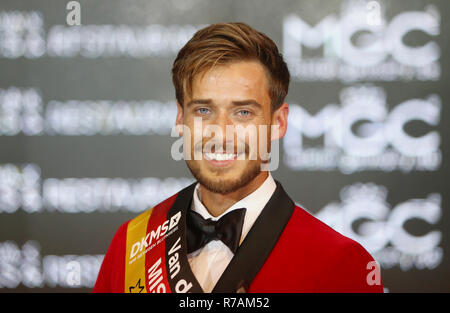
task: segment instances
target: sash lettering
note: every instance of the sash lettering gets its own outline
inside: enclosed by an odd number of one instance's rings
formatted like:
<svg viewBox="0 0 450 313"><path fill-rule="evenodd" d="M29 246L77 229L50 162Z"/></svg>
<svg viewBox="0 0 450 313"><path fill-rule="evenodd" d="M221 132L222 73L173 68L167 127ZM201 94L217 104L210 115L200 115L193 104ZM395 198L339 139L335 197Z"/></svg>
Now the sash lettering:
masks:
<svg viewBox="0 0 450 313"><path fill-rule="evenodd" d="M152 267L148 269L148 279L150 287L149 290L153 293L155 292L160 293L164 293L166 292L166 288L163 282L162 284L161 282L163 278L161 264L161 258L159 258L153 265ZM156 291L153 289L157 288Z"/></svg>

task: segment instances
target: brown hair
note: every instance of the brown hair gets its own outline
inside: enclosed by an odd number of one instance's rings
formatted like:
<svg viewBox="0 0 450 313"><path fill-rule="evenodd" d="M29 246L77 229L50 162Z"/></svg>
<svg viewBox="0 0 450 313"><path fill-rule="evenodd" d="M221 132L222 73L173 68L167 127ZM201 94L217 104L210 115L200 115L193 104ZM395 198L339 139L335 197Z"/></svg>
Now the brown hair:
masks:
<svg viewBox="0 0 450 313"><path fill-rule="evenodd" d="M213 24L197 31L194 35L179 52L174 62L172 70L172 77L175 89L177 100L183 108L184 94L192 95L192 83L195 76L216 65L221 65L237 61L248 60L257 60L263 65L266 71L269 84L269 93L271 100L271 111L273 112L281 106L288 92L290 76L287 66L275 43L263 33L257 31L246 24L237 22L235 23L221 23Z"/></svg>

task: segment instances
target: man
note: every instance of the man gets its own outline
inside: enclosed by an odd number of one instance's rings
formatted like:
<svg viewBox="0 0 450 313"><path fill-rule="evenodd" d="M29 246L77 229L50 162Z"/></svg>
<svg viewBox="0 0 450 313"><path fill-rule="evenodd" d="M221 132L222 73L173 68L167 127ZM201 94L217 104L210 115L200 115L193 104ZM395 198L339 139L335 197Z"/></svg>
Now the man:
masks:
<svg viewBox="0 0 450 313"><path fill-rule="evenodd" d="M176 122L184 141L184 154L188 167L198 181L121 226L115 235L103 261L93 292L383 292L381 281L373 278L379 275L378 268L370 255L356 242L339 234L295 204L267 169L274 156L268 157L272 144L284 136L287 128L288 104L284 102L290 79L287 67L275 44L265 35L242 23L218 23L199 30L177 55L172 71L178 107Z"/></svg>

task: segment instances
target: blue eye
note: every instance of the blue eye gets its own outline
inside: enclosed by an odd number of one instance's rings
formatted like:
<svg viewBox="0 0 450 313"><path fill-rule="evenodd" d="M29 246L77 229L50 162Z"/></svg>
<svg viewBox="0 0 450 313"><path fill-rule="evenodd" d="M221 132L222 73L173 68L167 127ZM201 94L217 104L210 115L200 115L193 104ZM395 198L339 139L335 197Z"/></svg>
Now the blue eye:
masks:
<svg viewBox="0 0 450 313"><path fill-rule="evenodd" d="M251 115L251 112L247 110L241 110L237 113L242 116L247 117Z"/></svg>
<svg viewBox="0 0 450 313"><path fill-rule="evenodd" d="M196 110L201 114L207 114L209 111L209 109L205 108L200 108Z"/></svg>

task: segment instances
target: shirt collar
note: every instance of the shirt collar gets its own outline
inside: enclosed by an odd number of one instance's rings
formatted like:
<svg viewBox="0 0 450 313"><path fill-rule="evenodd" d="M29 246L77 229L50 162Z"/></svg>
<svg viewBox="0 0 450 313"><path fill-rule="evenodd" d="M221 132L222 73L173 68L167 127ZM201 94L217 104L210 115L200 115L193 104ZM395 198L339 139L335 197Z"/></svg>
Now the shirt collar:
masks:
<svg viewBox="0 0 450 313"><path fill-rule="evenodd" d="M211 218L213 220L217 220L230 211L240 208L246 208L246 212L242 232L240 243L245 237L250 230L259 215L273 194L276 188L276 184L270 172L268 172L268 176L264 182L254 191L228 208L224 213L217 217L212 216L208 211L201 201L200 187L200 183L197 183L194 192L192 206L192 210L200 214L205 219Z"/></svg>

